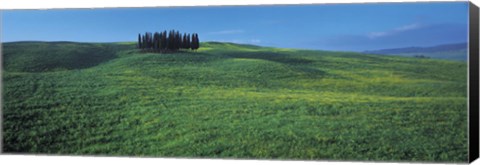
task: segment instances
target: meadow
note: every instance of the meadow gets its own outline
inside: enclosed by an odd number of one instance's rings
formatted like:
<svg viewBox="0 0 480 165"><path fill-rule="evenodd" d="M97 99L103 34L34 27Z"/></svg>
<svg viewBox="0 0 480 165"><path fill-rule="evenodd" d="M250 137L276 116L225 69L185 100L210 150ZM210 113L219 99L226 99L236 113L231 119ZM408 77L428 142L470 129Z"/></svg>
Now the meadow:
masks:
<svg viewBox="0 0 480 165"><path fill-rule="evenodd" d="M228 158L247 159L412 161L431 162L468 162L467 121L467 62L375 55L347 52L338 52L275 48L216 42L203 42L197 51L185 51L167 54L145 53L135 49L135 43L19 42L3 44L3 85L2 126L3 152L10 153L160 157Z"/></svg>

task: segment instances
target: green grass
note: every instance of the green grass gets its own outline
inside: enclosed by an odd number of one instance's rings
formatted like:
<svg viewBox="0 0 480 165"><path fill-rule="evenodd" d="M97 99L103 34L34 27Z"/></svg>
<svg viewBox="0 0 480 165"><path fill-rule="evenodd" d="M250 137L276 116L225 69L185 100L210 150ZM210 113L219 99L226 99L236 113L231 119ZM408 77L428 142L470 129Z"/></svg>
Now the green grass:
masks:
<svg viewBox="0 0 480 165"><path fill-rule="evenodd" d="M7 153L27 153L85 155L233 158L281 159L354 160L452 162L467 162L467 66L465 62L361 54L357 53L285 49L212 42L203 43L198 51L167 54L139 53L133 43L110 44L56 43L4 43L3 98L3 151Z"/></svg>

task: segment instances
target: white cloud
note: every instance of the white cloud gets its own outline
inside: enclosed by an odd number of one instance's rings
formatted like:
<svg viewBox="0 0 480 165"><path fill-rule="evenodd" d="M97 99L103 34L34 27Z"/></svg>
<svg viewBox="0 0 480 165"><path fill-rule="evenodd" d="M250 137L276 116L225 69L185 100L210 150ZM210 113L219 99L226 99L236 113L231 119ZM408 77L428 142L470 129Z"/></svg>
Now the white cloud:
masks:
<svg viewBox="0 0 480 165"><path fill-rule="evenodd" d="M393 30L395 31L405 31L417 29L421 27L421 25L417 23L413 24L405 25L404 26L398 27Z"/></svg>
<svg viewBox="0 0 480 165"><path fill-rule="evenodd" d="M371 32L367 34L367 37L371 39L373 39L377 38L391 35L406 31L418 29L422 27L422 25L418 23L413 23L415 24L410 24L394 28L394 29L388 31L378 32Z"/></svg>
<svg viewBox="0 0 480 165"><path fill-rule="evenodd" d="M368 37L371 38L375 38L382 37L388 35L388 33L386 32L372 32L368 34Z"/></svg>
<svg viewBox="0 0 480 165"><path fill-rule="evenodd" d="M220 31L210 32L207 34L217 35L221 35L236 34L243 33L246 31L238 29L233 29L235 30L224 30Z"/></svg>
<svg viewBox="0 0 480 165"><path fill-rule="evenodd" d="M249 43L260 43L262 41L258 39L253 39L249 41L251 42Z"/></svg>

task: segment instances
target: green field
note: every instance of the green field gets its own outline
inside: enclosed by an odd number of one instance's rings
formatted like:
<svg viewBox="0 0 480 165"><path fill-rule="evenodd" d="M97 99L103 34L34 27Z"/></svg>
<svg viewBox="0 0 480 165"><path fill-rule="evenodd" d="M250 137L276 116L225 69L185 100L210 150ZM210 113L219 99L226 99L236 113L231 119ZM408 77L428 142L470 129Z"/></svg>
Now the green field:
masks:
<svg viewBox="0 0 480 165"><path fill-rule="evenodd" d="M263 159L363 160L392 161L467 162L468 157L467 124L467 62L362 54L358 53L302 50L260 47L249 45L210 42L202 43L198 51L181 52L168 54L142 53L131 43L16 42L3 44L3 152L11 153L129 156Z"/></svg>

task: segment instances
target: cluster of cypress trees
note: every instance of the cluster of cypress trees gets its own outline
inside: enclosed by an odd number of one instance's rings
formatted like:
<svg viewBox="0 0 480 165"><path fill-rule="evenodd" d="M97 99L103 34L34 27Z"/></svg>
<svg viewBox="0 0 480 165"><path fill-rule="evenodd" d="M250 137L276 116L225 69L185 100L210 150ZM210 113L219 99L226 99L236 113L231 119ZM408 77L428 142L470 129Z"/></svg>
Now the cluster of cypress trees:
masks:
<svg viewBox="0 0 480 165"><path fill-rule="evenodd" d="M195 50L200 47L199 43L198 34L195 33L191 34L186 33L182 34L178 31L170 30L167 35L167 31L151 33L147 32L143 35L138 33L138 48L146 51L165 52L172 51L176 51L182 49L189 50L187 49Z"/></svg>

